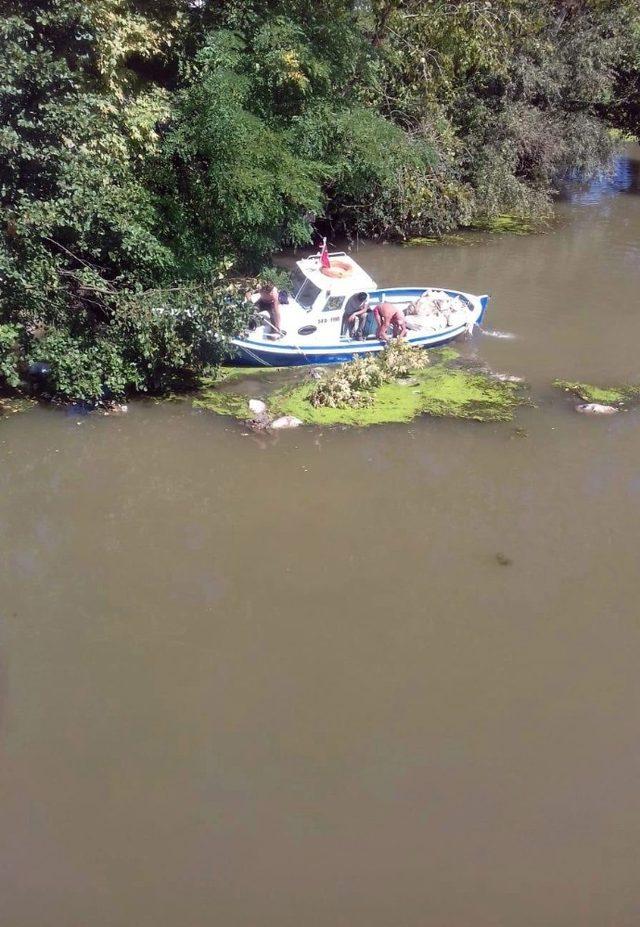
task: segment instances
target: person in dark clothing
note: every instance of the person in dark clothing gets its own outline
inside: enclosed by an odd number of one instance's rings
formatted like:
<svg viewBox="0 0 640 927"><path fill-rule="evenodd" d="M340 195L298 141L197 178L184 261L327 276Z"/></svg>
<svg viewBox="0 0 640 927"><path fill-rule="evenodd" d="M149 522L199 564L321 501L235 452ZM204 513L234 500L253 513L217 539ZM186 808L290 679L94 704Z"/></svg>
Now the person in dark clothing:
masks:
<svg viewBox="0 0 640 927"><path fill-rule="evenodd" d="M362 340L362 331L367 311L367 295L364 291L354 295L347 301L344 312L342 326L342 334L348 334L352 338Z"/></svg>

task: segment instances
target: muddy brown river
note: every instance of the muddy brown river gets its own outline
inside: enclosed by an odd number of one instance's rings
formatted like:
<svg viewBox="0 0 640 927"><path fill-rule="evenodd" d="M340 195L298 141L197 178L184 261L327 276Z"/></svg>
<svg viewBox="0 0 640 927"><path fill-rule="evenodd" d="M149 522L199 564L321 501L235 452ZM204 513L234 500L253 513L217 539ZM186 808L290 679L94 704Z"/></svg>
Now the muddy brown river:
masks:
<svg viewBox="0 0 640 927"><path fill-rule="evenodd" d="M640 914L640 620L638 565L640 498L640 411L599 419L576 415L568 398L550 389L553 377L609 383L640 379L640 181L633 151L614 181L576 192L560 206L553 232L521 238L476 235L471 245L424 248L361 246L358 259L382 285L434 284L493 294L486 325L513 339L476 335L467 349L497 370L528 378L538 407L521 409L513 425L429 420L359 431L304 429L258 440L237 423L178 404L133 403L126 417L80 416L44 408L0 422L0 925L8 927L636 927Z"/></svg>

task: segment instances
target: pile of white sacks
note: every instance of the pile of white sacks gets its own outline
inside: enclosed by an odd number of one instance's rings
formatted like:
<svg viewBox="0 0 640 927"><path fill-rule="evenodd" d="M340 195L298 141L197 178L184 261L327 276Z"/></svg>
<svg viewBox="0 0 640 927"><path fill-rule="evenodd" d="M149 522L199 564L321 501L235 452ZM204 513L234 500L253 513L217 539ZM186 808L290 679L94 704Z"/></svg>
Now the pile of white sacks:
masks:
<svg viewBox="0 0 640 927"><path fill-rule="evenodd" d="M452 296L441 290L427 290L412 304L405 309L405 318L408 330L428 333L436 333L447 328L456 327L464 324L471 325L471 314L467 305L460 297Z"/></svg>

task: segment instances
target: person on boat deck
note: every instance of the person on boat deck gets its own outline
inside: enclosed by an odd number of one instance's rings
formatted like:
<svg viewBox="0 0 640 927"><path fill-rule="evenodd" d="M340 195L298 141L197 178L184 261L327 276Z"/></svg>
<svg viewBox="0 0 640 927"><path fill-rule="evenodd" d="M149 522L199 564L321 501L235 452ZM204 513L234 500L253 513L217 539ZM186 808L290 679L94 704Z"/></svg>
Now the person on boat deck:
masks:
<svg viewBox="0 0 640 927"><path fill-rule="evenodd" d="M389 337L387 333L389 326L392 326L394 336L401 339L406 334L407 328L405 317L402 309L387 302L381 302L375 307L374 312L378 325L375 337L379 340L389 341Z"/></svg>
<svg viewBox="0 0 640 927"><path fill-rule="evenodd" d="M272 334L281 337L283 333L281 330L281 320L279 292L273 284L267 281L263 281L260 285L258 299L256 303L256 308L260 311L265 310L269 312L271 327L273 330Z"/></svg>
<svg viewBox="0 0 640 927"><path fill-rule="evenodd" d="M362 332L368 308L367 303L367 294L363 291L350 297L346 304L343 317L342 328L342 334L348 333L351 338L362 338Z"/></svg>

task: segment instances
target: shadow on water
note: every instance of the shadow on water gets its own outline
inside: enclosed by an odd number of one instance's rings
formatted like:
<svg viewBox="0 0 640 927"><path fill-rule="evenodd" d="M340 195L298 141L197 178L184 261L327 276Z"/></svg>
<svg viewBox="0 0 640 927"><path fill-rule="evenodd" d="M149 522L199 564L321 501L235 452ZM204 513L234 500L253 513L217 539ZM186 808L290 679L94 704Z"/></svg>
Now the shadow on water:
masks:
<svg viewBox="0 0 640 927"><path fill-rule="evenodd" d="M576 205L596 205L605 198L623 194L640 195L640 160L637 149L629 147L623 154L616 158L611 171L604 172L585 181L578 172L569 175L562 187L560 193L560 199L565 202Z"/></svg>

